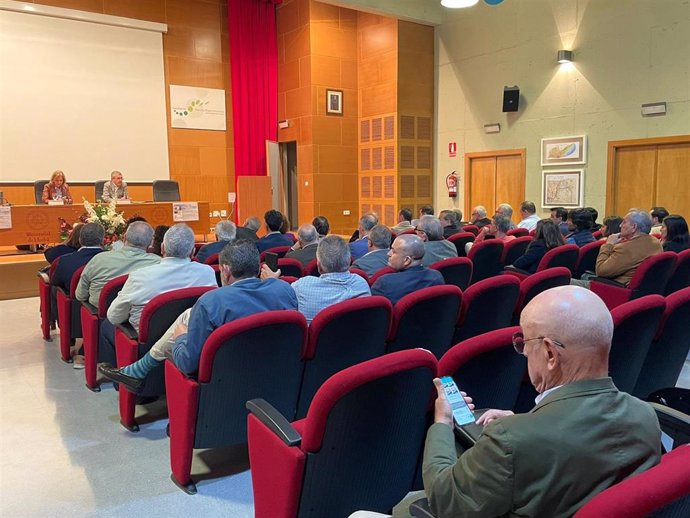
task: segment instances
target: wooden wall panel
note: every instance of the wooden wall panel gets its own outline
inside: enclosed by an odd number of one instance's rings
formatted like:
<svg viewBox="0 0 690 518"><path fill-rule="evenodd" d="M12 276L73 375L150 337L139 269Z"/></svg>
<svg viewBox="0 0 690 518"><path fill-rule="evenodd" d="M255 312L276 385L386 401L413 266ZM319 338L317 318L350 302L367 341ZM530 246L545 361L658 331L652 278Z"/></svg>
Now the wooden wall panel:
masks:
<svg viewBox="0 0 690 518"><path fill-rule="evenodd" d="M657 152L657 146L651 145L618 150L616 157L614 193L614 214L624 216L630 208L636 207L645 208L651 208L655 197L654 191L655 183L654 179L656 166Z"/></svg>
<svg viewBox="0 0 690 518"><path fill-rule="evenodd" d="M228 210L227 192L235 190L231 95L231 82L229 70L229 45L226 0L207 1L203 0L36 0L32 3L49 5L168 24L168 33L163 35L163 48L166 86L166 106L169 114L169 84L225 89L228 129L224 132L172 129L168 118L168 132L170 177L179 181L183 198L210 202L210 210Z"/></svg>

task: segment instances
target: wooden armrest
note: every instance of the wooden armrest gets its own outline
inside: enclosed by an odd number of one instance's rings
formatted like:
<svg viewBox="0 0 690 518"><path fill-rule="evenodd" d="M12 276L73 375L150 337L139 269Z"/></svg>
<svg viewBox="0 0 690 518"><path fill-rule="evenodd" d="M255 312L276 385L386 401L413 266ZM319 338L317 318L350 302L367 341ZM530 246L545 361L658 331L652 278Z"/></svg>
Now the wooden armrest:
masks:
<svg viewBox="0 0 690 518"><path fill-rule="evenodd" d="M301 441L301 435L297 431L282 414L275 409L272 405L263 399L259 398L247 401L246 408L258 419L281 439L287 446L298 446Z"/></svg>

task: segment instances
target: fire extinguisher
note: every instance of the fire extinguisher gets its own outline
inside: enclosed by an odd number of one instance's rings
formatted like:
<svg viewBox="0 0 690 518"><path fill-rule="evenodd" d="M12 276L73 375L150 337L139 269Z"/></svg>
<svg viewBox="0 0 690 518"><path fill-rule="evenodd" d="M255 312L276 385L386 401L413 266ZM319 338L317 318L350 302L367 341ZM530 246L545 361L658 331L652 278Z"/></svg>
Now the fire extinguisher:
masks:
<svg viewBox="0 0 690 518"><path fill-rule="evenodd" d="M451 172L446 178L446 183L448 191L448 196L452 198L456 197L457 193L458 179L456 175L456 171Z"/></svg>

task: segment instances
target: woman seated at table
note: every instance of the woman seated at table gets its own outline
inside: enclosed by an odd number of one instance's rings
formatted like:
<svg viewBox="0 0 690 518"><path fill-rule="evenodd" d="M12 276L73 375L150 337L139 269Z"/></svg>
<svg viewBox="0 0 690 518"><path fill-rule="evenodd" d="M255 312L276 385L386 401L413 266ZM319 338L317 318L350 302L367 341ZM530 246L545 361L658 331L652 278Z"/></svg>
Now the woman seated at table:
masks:
<svg viewBox="0 0 690 518"><path fill-rule="evenodd" d="M57 201L61 200L65 204L72 204L73 201L63 171L57 170L52 174L49 182L44 186L42 194L42 202L46 204L51 200Z"/></svg>
<svg viewBox="0 0 690 518"><path fill-rule="evenodd" d="M531 274L535 273L542 258L548 251L554 248L565 244L565 240L560 231L558 226L550 219L542 219L537 223L535 236L523 255L516 259L512 266L526 271Z"/></svg>

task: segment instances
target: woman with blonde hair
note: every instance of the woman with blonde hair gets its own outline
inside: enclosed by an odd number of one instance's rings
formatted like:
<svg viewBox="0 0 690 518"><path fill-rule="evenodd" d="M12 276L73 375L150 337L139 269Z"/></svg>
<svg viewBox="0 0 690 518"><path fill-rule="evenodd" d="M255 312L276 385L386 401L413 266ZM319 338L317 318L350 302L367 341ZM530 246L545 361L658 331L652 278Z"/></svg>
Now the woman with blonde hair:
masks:
<svg viewBox="0 0 690 518"><path fill-rule="evenodd" d="M42 202L46 204L51 200L59 201L60 199L65 204L72 204L73 201L66 180L64 173L60 170L56 170L52 174L49 182L44 186L42 194Z"/></svg>

